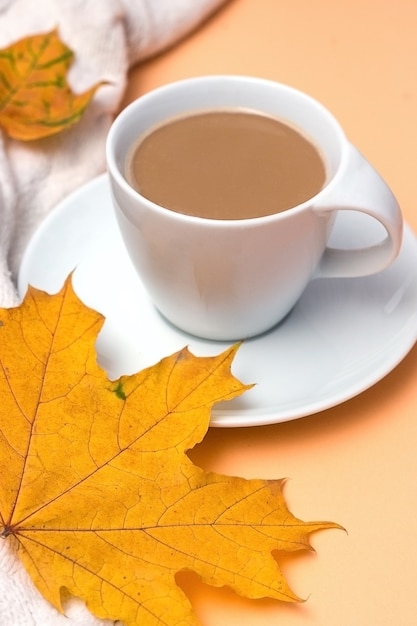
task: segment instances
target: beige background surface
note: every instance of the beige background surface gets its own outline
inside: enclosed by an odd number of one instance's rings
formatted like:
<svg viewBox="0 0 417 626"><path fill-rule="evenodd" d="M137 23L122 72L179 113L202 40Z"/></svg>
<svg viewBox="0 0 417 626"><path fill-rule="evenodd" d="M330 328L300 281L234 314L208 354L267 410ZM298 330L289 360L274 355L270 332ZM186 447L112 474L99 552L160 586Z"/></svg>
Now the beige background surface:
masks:
<svg viewBox="0 0 417 626"><path fill-rule="evenodd" d="M311 417L273 426L242 429L211 429L203 443L192 454L194 460L206 468L247 477L289 478L285 493L292 512L305 520L328 519L341 523L348 532L328 531L311 537L317 554L306 554L284 561L283 568L296 593L307 599L304 604L288 605L267 600L251 601L239 598L229 591L210 589L191 576L180 577L203 625L210 626L417 626L416 570L417 566L417 346L381 383L344 404ZM183 43L133 71L125 102L161 84L189 76L214 73L249 74L284 82L310 93L326 105L341 122L349 138L381 172L399 199L406 220L417 232L417 5L414 0L291 0L233 0Z"/></svg>

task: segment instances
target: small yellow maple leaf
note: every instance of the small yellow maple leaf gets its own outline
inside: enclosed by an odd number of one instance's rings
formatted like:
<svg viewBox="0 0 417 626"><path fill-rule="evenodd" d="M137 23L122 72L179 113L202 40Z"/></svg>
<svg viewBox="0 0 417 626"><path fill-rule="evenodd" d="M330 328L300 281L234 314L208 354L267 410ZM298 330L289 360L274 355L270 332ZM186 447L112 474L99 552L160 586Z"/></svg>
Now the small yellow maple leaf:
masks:
<svg viewBox="0 0 417 626"><path fill-rule="evenodd" d="M85 92L80 94L73 93L66 80L66 74L73 60L73 53L59 38L56 30L48 33L35 35L21 39L5 49L0 50L0 125L7 134L13 138L26 141L43 138L60 132L78 121L101 83L95 85Z"/></svg>
<svg viewBox="0 0 417 626"><path fill-rule="evenodd" d="M93 613L102 618L120 619L127 626L197 626L198 622L187 597L175 582L175 574L182 570L194 570L208 585L227 586L250 598L268 597L290 601L298 600L286 582L271 551L310 549L308 533L337 525L324 522L301 522L289 512L281 491L281 481L249 480L205 472L191 462L186 452L203 439L208 428L212 404L238 396L248 388L231 374L231 366L237 345L214 357L194 357L186 348L135 375L110 381L96 362L95 341L103 321L102 316L83 305L75 295L69 278L60 292L51 296L30 287L21 307L0 311L0 537L13 541L21 559L41 593L62 612L67 594L82 598Z"/></svg>

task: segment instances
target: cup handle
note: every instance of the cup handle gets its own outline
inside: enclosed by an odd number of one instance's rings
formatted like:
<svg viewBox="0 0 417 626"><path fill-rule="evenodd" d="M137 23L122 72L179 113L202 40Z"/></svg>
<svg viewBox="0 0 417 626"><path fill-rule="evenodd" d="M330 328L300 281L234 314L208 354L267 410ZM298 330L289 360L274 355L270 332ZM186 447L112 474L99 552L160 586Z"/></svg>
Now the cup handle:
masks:
<svg viewBox="0 0 417 626"><path fill-rule="evenodd" d="M334 181L335 189L326 200L324 204L317 205L312 209L322 216L342 210L358 211L367 214L380 222L385 228L387 235L385 239L378 244L363 248L353 250L349 250L326 247L318 267L313 277L358 277L374 274L389 266L399 253L402 241L403 221L400 208L396 199L388 186L378 173L353 145L348 142L344 171L340 172L342 180Z"/></svg>

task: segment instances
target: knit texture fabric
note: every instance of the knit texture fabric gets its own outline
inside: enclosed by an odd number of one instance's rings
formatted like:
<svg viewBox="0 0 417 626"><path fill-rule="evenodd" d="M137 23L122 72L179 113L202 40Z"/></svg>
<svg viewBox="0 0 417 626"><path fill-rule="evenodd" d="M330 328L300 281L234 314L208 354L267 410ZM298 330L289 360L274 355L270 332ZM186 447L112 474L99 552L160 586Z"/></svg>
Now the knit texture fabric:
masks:
<svg viewBox="0 0 417 626"><path fill-rule="evenodd" d="M35 229L56 204L71 191L105 170L105 139L124 92L129 67L175 43L225 1L223 0L58 0L0 0L0 48L4 48L20 38L49 31L57 27L60 38L74 51L74 62L69 72L68 79L74 92L81 92L100 81L108 81L107 85L100 87L79 123L65 132L49 138L32 142L20 142L9 138L0 131L0 307L14 306L19 302L14 283L23 251Z"/></svg>

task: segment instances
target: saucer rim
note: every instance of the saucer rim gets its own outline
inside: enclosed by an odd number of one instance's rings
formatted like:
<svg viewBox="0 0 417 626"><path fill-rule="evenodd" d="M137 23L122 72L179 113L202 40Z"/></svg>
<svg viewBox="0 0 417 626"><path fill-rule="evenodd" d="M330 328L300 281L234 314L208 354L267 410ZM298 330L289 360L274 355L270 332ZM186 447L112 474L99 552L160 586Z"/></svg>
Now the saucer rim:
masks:
<svg viewBox="0 0 417 626"><path fill-rule="evenodd" d="M349 384L347 389L336 389L328 396L313 401L309 401L287 410L271 404L266 407L243 409L222 409L213 407L210 426L231 428L261 426L282 423L313 415L339 405L357 396L376 384L397 367L415 345L417 338L417 319L414 327L410 331L405 338L402 334L394 358L382 360L377 371L373 371L367 376L359 377L355 385ZM31 258L37 255L38 246L42 250L45 237L54 226L54 222L62 219L73 205L80 201L86 195L104 191L110 197L108 174L104 173L94 178L75 190L58 203L48 216L44 220L32 236L23 254L18 274L18 291L22 298L29 282L24 276L30 275ZM404 226L405 236L412 236L416 249L415 254L417 259L417 240L409 226L405 222ZM406 244L404 240L401 251ZM103 186L108 188L102 191Z"/></svg>

